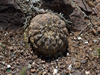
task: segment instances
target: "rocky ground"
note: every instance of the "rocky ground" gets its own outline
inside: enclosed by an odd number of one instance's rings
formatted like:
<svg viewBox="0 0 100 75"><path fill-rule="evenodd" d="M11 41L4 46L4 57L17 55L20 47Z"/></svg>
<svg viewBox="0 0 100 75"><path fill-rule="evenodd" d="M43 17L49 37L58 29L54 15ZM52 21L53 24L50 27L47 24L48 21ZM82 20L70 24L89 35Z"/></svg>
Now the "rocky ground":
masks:
<svg viewBox="0 0 100 75"><path fill-rule="evenodd" d="M40 8L46 9L50 9L55 12L61 12L63 13L65 18L70 20L72 23L69 29L68 44L68 53L67 51L66 55L63 55L57 58L51 58L53 59L45 58L40 57L42 56L37 56L29 46L28 48L24 41L24 34L23 36L24 31L23 24L22 24L25 20L26 15L24 14L21 13L23 13L21 9L18 5L15 4L13 0L8 0L8 5L2 1L0 1L0 8L2 7L2 9L0 9L0 16L1 16L0 21L0 75L20 75L20 73L23 69L26 73L26 75L100 75L100 18L100 1L98 0L70 0L70 1L74 1L74 2L77 6L77 7L70 3L69 0L62 0L63 1L57 0L53 0L55 1L50 0L46 1L48 0L41 1L42 3L41 7ZM68 5L71 9L67 9L67 8ZM16 17L11 17L11 15L13 15ZM37 15L37 13L34 13L33 15L34 17L34 14ZM62 6L63 6L63 8L59 8ZM66 8L67 10L65 10L65 6ZM41 12L39 11L38 11L39 13ZM30 16L29 13L28 16ZM20 13L20 16L17 15L19 15ZM6 15L6 20L5 18ZM32 0L34 1L36 0ZM12 14L11 12L12 10ZM85 16L84 14L85 12Z"/></svg>

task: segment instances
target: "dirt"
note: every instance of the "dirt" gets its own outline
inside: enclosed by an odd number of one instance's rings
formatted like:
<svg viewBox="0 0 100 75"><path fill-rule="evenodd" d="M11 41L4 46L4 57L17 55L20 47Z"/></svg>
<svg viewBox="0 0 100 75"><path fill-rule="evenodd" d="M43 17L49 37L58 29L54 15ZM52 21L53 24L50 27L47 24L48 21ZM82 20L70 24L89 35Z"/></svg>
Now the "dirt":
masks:
<svg viewBox="0 0 100 75"><path fill-rule="evenodd" d="M23 34L25 29L22 26L17 29L19 30L0 30L0 75L20 75L20 73L23 69L23 67L27 66L26 75L100 75L100 53L99 55L100 47L100 20L98 15L96 14L90 13L87 15L91 18L85 18L85 20L87 23L83 30L79 31L71 31L71 33L69 33L68 41L68 51L65 56L63 55L57 58L51 58L53 59L46 58L42 58L41 54L40 56L39 56L35 54L33 49L31 47L27 47L26 43L24 41L24 36ZM97 1L99 0L96 0L94 3Z"/></svg>

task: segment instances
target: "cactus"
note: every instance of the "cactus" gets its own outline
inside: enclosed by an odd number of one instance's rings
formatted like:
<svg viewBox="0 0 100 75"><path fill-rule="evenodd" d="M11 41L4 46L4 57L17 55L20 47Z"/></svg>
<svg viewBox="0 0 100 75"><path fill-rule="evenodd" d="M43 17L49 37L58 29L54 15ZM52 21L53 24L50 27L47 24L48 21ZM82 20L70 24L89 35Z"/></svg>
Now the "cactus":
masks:
<svg viewBox="0 0 100 75"><path fill-rule="evenodd" d="M44 14L42 14L38 15L32 19L28 28L26 29L28 34L27 34L30 41L32 45L35 49L37 52L37 53L41 53L43 55L51 56L57 54L55 53L60 53L60 54L64 51L65 51L67 47L67 42L68 44L67 39L68 33L65 22L62 20L56 15L48 13Z"/></svg>

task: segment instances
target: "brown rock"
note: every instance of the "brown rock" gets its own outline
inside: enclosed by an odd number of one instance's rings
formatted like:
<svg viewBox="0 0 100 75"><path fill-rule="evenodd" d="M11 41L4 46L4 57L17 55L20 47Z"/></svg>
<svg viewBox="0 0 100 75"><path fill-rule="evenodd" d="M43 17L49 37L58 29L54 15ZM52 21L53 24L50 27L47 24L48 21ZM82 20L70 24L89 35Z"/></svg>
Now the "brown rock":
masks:
<svg viewBox="0 0 100 75"><path fill-rule="evenodd" d="M25 19L25 17L19 6L18 6L14 0L0 0L0 30L5 30L3 29L9 30L14 29L14 30L19 28L19 27L23 26L23 23Z"/></svg>
<svg viewBox="0 0 100 75"><path fill-rule="evenodd" d="M98 33L100 33L100 27L98 27L97 30Z"/></svg>
<svg viewBox="0 0 100 75"><path fill-rule="evenodd" d="M95 29L93 28L92 30L93 34L96 34L97 33Z"/></svg>
<svg viewBox="0 0 100 75"><path fill-rule="evenodd" d="M42 64L46 63L43 59L41 62Z"/></svg>
<svg viewBox="0 0 100 75"><path fill-rule="evenodd" d="M16 69L14 68L16 67L11 67L12 70Z"/></svg>
<svg viewBox="0 0 100 75"><path fill-rule="evenodd" d="M80 61L75 61L74 64L75 68L80 68L81 64Z"/></svg>
<svg viewBox="0 0 100 75"><path fill-rule="evenodd" d="M91 8L89 6L86 2L86 0L74 0L78 5L80 7L84 10L88 12L92 12Z"/></svg>
<svg viewBox="0 0 100 75"><path fill-rule="evenodd" d="M76 30L82 30L85 26L86 25L84 21L84 16L82 12L80 12L76 7L73 12L70 14L70 18L73 23L73 29Z"/></svg>
<svg viewBox="0 0 100 75"><path fill-rule="evenodd" d="M42 3L41 8L45 9L49 9L55 12L61 13L65 15L64 16L65 18L70 20L72 23L70 26L71 31L72 29L77 30L82 30L85 26L86 25L84 20L84 16L82 12L78 9L75 7L73 7L73 3L72 5L71 0L42 0ZM89 11L90 11L90 10L89 9Z"/></svg>
<svg viewBox="0 0 100 75"><path fill-rule="evenodd" d="M42 75L42 71L41 71L36 75Z"/></svg>
<svg viewBox="0 0 100 75"><path fill-rule="evenodd" d="M32 74L33 73L36 72L36 69L31 69Z"/></svg>

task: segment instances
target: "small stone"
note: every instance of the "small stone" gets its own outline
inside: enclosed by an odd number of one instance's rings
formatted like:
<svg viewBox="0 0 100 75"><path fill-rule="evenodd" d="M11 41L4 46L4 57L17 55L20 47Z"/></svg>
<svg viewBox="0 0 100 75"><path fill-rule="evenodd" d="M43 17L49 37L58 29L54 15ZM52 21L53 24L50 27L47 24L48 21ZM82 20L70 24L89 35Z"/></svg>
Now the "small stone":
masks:
<svg viewBox="0 0 100 75"><path fill-rule="evenodd" d="M68 66L68 70L70 70L70 72L72 68L72 64L71 64L69 65Z"/></svg>
<svg viewBox="0 0 100 75"><path fill-rule="evenodd" d="M83 38L79 37L78 36L78 40L81 40Z"/></svg>
<svg viewBox="0 0 100 75"><path fill-rule="evenodd" d="M76 43L76 41L73 41L73 43Z"/></svg>
<svg viewBox="0 0 100 75"><path fill-rule="evenodd" d="M34 65L36 63L34 62L31 64Z"/></svg>
<svg viewBox="0 0 100 75"><path fill-rule="evenodd" d="M0 58L4 58L4 57L0 55Z"/></svg>
<svg viewBox="0 0 100 75"><path fill-rule="evenodd" d="M88 41L83 42L86 44L88 44Z"/></svg>
<svg viewBox="0 0 100 75"><path fill-rule="evenodd" d="M45 62L46 61L42 60L41 63L44 64Z"/></svg>
<svg viewBox="0 0 100 75"><path fill-rule="evenodd" d="M28 64L28 68L31 68L31 64Z"/></svg>
<svg viewBox="0 0 100 75"><path fill-rule="evenodd" d="M58 70L56 69L53 70L53 75L57 74Z"/></svg>
<svg viewBox="0 0 100 75"><path fill-rule="evenodd" d="M98 33L100 33L100 27L98 27L97 30Z"/></svg>
<svg viewBox="0 0 100 75"><path fill-rule="evenodd" d="M97 39L100 40L100 38Z"/></svg>
<svg viewBox="0 0 100 75"><path fill-rule="evenodd" d="M88 61L86 60L81 60L81 63L84 64Z"/></svg>
<svg viewBox="0 0 100 75"><path fill-rule="evenodd" d="M93 40L94 43L98 42L96 41L98 40Z"/></svg>
<svg viewBox="0 0 100 75"><path fill-rule="evenodd" d="M11 46L7 48L11 49L9 50L11 50L15 49Z"/></svg>
<svg viewBox="0 0 100 75"><path fill-rule="evenodd" d="M85 74L88 75L90 74L90 71L85 71Z"/></svg>
<svg viewBox="0 0 100 75"><path fill-rule="evenodd" d="M11 65L7 65L7 68L11 68Z"/></svg>
<svg viewBox="0 0 100 75"><path fill-rule="evenodd" d="M89 50L92 51L91 47Z"/></svg>
<svg viewBox="0 0 100 75"><path fill-rule="evenodd" d="M70 37L71 36L74 34L70 33Z"/></svg>
<svg viewBox="0 0 100 75"><path fill-rule="evenodd" d="M81 72L77 70L72 74L75 75L81 75Z"/></svg>
<svg viewBox="0 0 100 75"><path fill-rule="evenodd" d="M37 75L43 75L41 70Z"/></svg>
<svg viewBox="0 0 100 75"><path fill-rule="evenodd" d="M33 74L36 70L35 69L31 69L31 71Z"/></svg>
<svg viewBox="0 0 100 75"><path fill-rule="evenodd" d="M81 62L79 61L75 61L74 64L75 68L80 68L81 64Z"/></svg>
<svg viewBox="0 0 100 75"><path fill-rule="evenodd" d="M67 53L67 56L69 56L69 53Z"/></svg>
<svg viewBox="0 0 100 75"><path fill-rule="evenodd" d="M28 2L29 2L29 0L25 0Z"/></svg>
<svg viewBox="0 0 100 75"><path fill-rule="evenodd" d="M43 75L46 75L46 72L43 72Z"/></svg>
<svg viewBox="0 0 100 75"><path fill-rule="evenodd" d="M17 62L15 63L18 65L21 63Z"/></svg>
<svg viewBox="0 0 100 75"><path fill-rule="evenodd" d="M13 70L16 68L12 67L10 68Z"/></svg>
<svg viewBox="0 0 100 75"><path fill-rule="evenodd" d="M2 64L5 64L5 62L2 62Z"/></svg>
<svg viewBox="0 0 100 75"><path fill-rule="evenodd" d="M93 28L92 30L93 34L96 34L97 33L95 29Z"/></svg>
<svg viewBox="0 0 100 75"><path fill-rule="evenodd" d="M76 40L76 37L72 38L75 40Z"/></svg>

